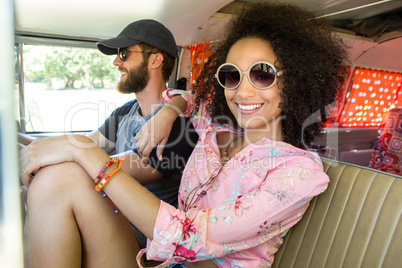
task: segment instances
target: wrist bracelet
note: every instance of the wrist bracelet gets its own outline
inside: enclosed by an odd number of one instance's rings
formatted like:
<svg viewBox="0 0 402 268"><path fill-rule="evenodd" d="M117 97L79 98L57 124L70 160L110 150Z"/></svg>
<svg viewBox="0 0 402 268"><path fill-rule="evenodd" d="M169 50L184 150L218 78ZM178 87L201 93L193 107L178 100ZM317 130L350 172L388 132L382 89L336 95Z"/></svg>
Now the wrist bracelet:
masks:
<svg viewBox="0 0 402 268"><path fill-rule="evenodd" d="M97 184L103 176L107 168L113 164L117 160L116 158L112 158L111 160L107 162L103 168L102 168L98 174L98 175L94 181L94 183L96 183Z"/></svg>
<svg viewBox="0 0 402 268"><path fill-rule="evenodd" d="M104 178L95 186L95 190L99 192L107 183L110 179L117 171L121 169L123 161L122 160L118 160L118 168L114 170L108 175Z"/></svg>

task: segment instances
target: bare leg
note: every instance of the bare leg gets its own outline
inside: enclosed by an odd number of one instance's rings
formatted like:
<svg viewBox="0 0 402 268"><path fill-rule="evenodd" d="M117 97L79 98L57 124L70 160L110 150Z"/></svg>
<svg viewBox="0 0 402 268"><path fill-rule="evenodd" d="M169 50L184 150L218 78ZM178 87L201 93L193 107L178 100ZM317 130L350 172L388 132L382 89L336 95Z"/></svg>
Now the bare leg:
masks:
<svg viewBox="0 0 402 268"><path fill-rule="evenodd" d="M50 166L42 169L37 173L28 190L27 214L25 230L29 243L28 248L29 267L137 267L136 256L139 250L138 244L126 218L120 213L116 215L110 202L103 198L101 194L95 191L93 181L82 167L75 163L66 163L58 165Z"/></svg>

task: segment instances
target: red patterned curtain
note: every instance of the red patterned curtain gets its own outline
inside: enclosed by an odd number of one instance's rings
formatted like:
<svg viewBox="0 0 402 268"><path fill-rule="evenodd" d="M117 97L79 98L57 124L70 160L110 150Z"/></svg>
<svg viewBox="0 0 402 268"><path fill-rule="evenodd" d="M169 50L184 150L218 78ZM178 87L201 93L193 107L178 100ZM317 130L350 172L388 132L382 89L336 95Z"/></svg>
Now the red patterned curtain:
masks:
<svg viewBox="0 0 402 268"><path fill-rule="evenodd" d="M402 93L401 91L402 73L386 71L356 67L353 72L352 83L349 94L346 98L346 100L338 121L340 127L368 127L379 126L383 124L384 119L387 115L389 110L395 107L402 107Z"/></svg>
<svg viewBox="0 0 402 268"><path fill-rule="evenodd" d="M203 67L205 63L212 54L212 53L209 41L205 43L195 44L187 46L187 49L189 49L191 54L191 76L190 78L191 86L202 70Z"/></svg>

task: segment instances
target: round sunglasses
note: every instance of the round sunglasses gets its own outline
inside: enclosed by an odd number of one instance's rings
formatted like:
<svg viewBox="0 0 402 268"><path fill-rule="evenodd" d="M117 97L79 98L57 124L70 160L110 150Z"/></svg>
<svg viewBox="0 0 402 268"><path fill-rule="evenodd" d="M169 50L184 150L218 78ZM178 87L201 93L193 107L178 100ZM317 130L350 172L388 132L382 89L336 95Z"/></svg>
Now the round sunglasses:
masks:
<svg viewBox="0 0 402 268"><path fill-rule="evenodd" d="M143 53L156 54L155 52L143 51L135 51L129 50L126 48L118 48L117 50L117 54L121 61L125 62L126 61L128 57L128 53Z"/></svg>
<svg viewBox="0 0 402 268"><path fill-rule="evenodd" d="M225 63L220 66L217 71L215 75L220 85L226 89L233 89L237 88L240 84L242 80L243 75L246 75L251 84L255 87L259 89L267 89L273 86L276 81L276 77L282 75L282 71L277 72L275 67L271 64L267 62L256 62L246 71L242 71L235 65L231 63Z"/></svg>

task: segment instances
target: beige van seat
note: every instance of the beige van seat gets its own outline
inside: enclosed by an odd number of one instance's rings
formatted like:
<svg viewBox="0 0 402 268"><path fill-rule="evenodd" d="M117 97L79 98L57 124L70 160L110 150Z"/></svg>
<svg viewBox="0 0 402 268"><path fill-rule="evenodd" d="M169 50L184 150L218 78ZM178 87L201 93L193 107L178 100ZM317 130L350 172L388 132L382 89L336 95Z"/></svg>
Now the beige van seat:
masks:
<svg viewBox="0 0 402 268"><path fill-rule="evenodd" d="M273 267L360 267L402 267L402 226L401 221L402 199L402 177L368 168L323 158L324 168L330 179L329 187L324 193L312 200L308 209L300 222L288 232L284 239L284 243L275 256Z"/></svg>
<svg viewBox="0 0 402 268"><path fill-rule="evenodd" d="M313 198L308 209L300 222L291 229L285 237L283 245L275 255L275 259L272 267L282 267L286 268L299 267L305 268L340 267L402 267L402 225L401 221L402 199L402 177L372 169L328 159L322 158L325 172L330 176L330 183L327 190L317 197ZM159 264L161 262L148 261L147 266Z"/></svg>

